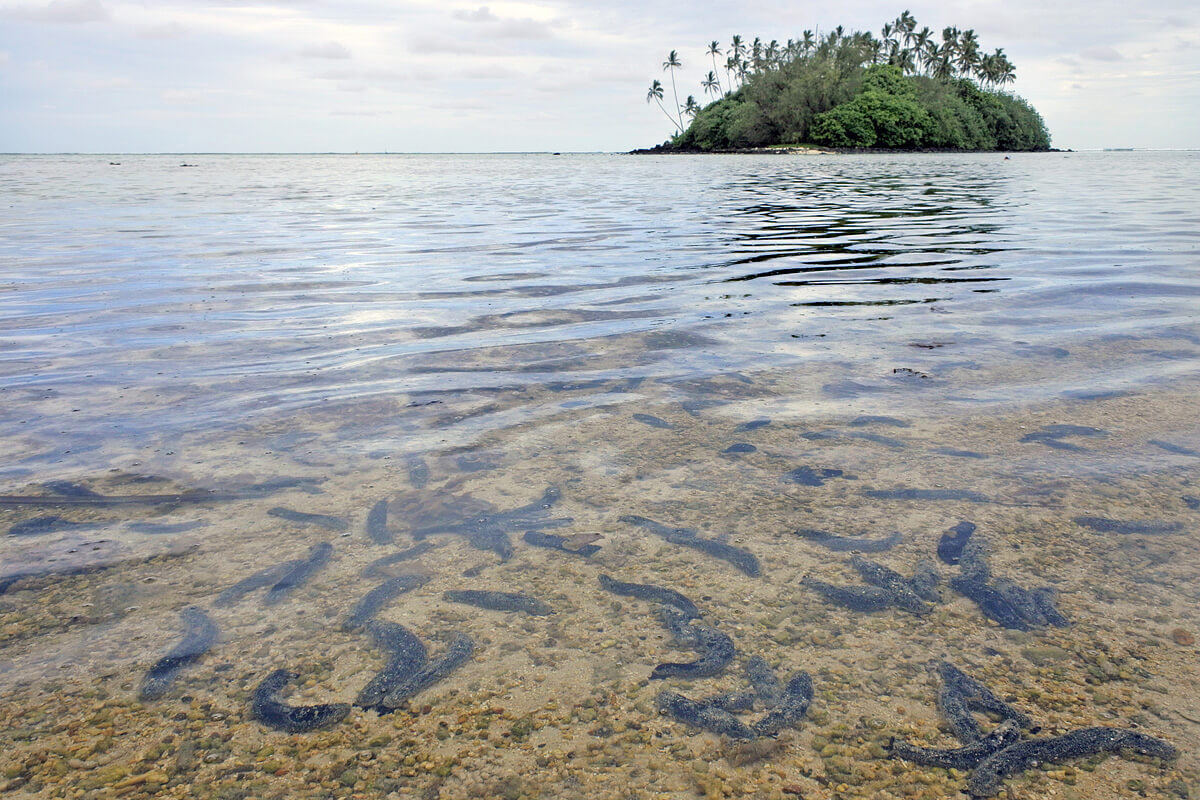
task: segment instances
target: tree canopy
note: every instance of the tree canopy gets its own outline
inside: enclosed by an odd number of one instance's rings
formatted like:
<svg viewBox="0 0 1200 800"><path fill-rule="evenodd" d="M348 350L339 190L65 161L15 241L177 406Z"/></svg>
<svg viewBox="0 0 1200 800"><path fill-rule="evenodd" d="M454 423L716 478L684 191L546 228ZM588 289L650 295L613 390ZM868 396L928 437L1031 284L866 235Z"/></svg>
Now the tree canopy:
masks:
<svg viewBox="0 0 1200 800"><path fill-rule="evenodd" d="M714 40L705 51L713 67L700 86L718 99L701 108L692 95L679 115L670 149L707 151L795 144L813 144L845 148L1005 150L1049 150L1050 136L1041 117L1027 102L1003 89L1015 79L1015 68L1001 49L984 55L974 31L946 27L938 38L928 27L917 30L915 18L907 11L883 26L881 39L868 32L846 32L841 26L822 36L805 30L800 38L766 43L757 38L748 44L736 35L725 50ZM681 65L676 50L668 58L672 72Z"/></svg>

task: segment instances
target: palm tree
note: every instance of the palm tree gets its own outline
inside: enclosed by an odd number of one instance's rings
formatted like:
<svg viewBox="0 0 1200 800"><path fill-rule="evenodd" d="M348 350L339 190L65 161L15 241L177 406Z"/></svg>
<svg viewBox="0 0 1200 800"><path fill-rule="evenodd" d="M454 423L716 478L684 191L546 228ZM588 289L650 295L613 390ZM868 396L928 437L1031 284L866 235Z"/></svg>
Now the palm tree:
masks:
<svg viewBox="0 0 1200 800"><path fill-rule="evenodd" d="M696 115L701 109L700 105L695 100L694 96L689 95L686 99L683 109L683 111L689 118L694 119Z"/></svg>
<svg viewBox="0 0 1200 800"><path fill-rule="evenodd" d="M916 24L916 20L908 10L904 10L895 22L897 32L902 35L904 47L909 47L912 43L914 39L914 32Z"/></svg>
<svg viewBox="0 0 1200 800"><path fill-rule="evenodd" d="M804 30L802 34L802 39L800 45L803 53L806 55L815 47L815 39L811 30Z"/></svg>
<svg viewBox="0 0 1200 800"><path fill-rule="evenodd" d="M671 72L672 85L678 122L681 131L684 127L681 114L679 116L679 105L674 75L674 70L682 66L676 51L672 50L668 55L667 60L663 62L663 70Z"/></svg>
<svg viewBox="0 0 1200 800"><path fill-rule="evenodd" d="M663 87L660 80L654 79L647 93L646 99L648 104L652 100L656 101L660 109L666 115L678 132L682 131L679 125L673 117L668 113L663 104Z"/></svg>
<svg viewBox="0 0 1200 800"><path fill-rule="evenodd" d="M720 48L720 43L716 40L712 40L706 53L711 57L713 65L713 72L709 72L709 77L715 77L717 69L716 57L722 55ZM719 79L717 79L717 83L718 97L724 93L720 85Z"/></svg>
<svg viewBox="0 0 1200 800"><path fill-rule="evenodd" d="M967 30L962 32L959 38L958 50L955 63L960 74L965 77L970 77L975 71L980 59L977 36L973 30Z"/></svg>
<svg viewBox="0 0 1200 800"><path fill-rule="evenodd" d="M714 71L710 71L706 77L702 82L702 86L706 94L711 93L719 97L723 94L720 84Z"/></svg>
<svg viewBox="0 0 1200 800"><path fill-rule="evenodd" d="M928 27L923 27L922 30L914 34L913 39L914 48L916 55L921 61L922 67L922 71L927 71L929 63L927 57L928 47L931 40L932 32Z"/></svg>

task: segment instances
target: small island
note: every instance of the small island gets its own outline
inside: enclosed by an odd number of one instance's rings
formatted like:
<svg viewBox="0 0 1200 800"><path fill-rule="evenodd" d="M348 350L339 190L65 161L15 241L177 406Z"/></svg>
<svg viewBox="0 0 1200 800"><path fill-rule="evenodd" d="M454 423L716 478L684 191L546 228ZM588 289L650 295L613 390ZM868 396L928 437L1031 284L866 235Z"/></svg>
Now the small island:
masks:
<svg viewBox="0 0 1200 800"><path fill-rule="evenodd" d="M765 43L756 37L749 45L736 35L725 49L715 40L705 50L713 65L701 85L705 93L717 98L702 107L691 94L680 104L673 76L682 65L676 50L662 64L670 76L674 112L664 101L666 89L660 80L654 80L645 99L655 102L676 129L671 139L644 152L718 152L815 147L863 150L1047 151L1051 140L1041 115L1023 99L1003 89L1015 80L1015 68L1001 49L984 54L974 31L946 26L938 37L928 26L918 30L915 18L907 11L883 26L881 39L868 32L847 32L840 26L824 36L805 30L801 38Z"/></svg>

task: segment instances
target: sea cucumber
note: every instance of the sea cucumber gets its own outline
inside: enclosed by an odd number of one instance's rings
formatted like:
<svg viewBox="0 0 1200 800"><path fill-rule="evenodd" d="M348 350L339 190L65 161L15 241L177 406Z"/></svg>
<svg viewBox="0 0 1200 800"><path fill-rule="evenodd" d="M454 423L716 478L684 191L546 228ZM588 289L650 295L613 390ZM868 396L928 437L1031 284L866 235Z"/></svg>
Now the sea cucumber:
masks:
<svg viewBox="0 0 1200 800"><path fill-rule="evenodd" d="M770 425L771 419L761 418L759 419L751 420L737 425L734 429L735 432L746 432Z"/></svg>
<svg viewBox="0 0 1200 800"><path fill-rule="evenodd" d="M405 574L390 579L371 590L361 598L342 625L342 630L351 631L366 625L384 606L398 595L420 586L428 581L428 577L420 574Z"/></svg>
<svg viewBox="0 0 1200 800"><path fill-rule="evenodd" d="M976 530L976 524L966 521L961 521L941 535L937 548L937 555L942 562L951 565L959 564L963 550L972 535Z"/></svg>
<svg viewBox="0 0 1200 800"><path fill-rule="evenodd" d="M197 520L185 522L171 523L133 522L126 525L127 529L133 532L151 535L173 534L183 532L207 525L207 523Z"/></svg>
<svg viewBox="0 0 1200 800"><path fill-rule="evenodd" d="M65 496L98 498L103 496L98 493L85 486L71 481L61 480L52 480L41 483L42 487L51 492Z"/></svg>
<svg viewBox="0 0 1200 800"><path fill-rule="evenodd" d="M901 609L918 614L927 614L931 610L922 599L913 589L909 582L898 573L885 566L855 555L850 558L850 563L865 581L883 589L891 595L892 604Z"/></svg>
<svg viewBox="0 0 1200 800"><path fill-rule="evenodd" d="M310 548L308 558L301 561L272 586L264 598L264 604L271 605L278 603L291 591L304 583L320 570L327 562L333 550L332 545L326 542L314 545Z"/></svg>
<svg viewBox="0 0 1200 800"><path fill-rule="evenodd" d="M752 727L755 733L762 736L774 736L786 727L793 725L805 715L813 699L814 693L811 678L807 672L801 671L792 676L784 690L782 701L779 707L769 712Z"/></svg>
<svg viewBox="0 0 1200 800"><path fill-rule="evenodd" d="M413 457L407 461L409 481L413 487L419 489L424 487L428 482L430 475L429 467L423 459L419 457Z"/></svg>
<svg viewBox="0 0 1200 800"><path fill-rule="evenodd" d="M1070 620L1056 608L1057 590L1047 586L1033 589L1030 593L1034 603L1048 623L1058 627L1066 627L1070 626Z"/></svg>
<svg viewBox="0 0 1200 800"><path fill-rule="evenodd" d="M1107 436L1106 432L1100 429L1090 427L1067 424L1053 424L1044 426L1036 431L1031 432L1021 437L1020 441L1038 443L1057 449L1072 451L1082 451L1087 449L1072 443L1061 441L1061 437L1072 436L1084 436L1088 437Z"/></svg>
<svg viewBox="0 0 1200 800"><path fill-rule="evenodd" d="M985 454L974 451L963 450L945 447L939 447L931 449L931 452L954 457L980 459L980 460L990 458Z"/></svg>
<svg viewBox="0 0 1200 800"><path fill-rule="evenodd" d="M263 569L241 580L222 591L213 604L219 607L224 607L232 605L247 594L258 589L276 584L285 575L305 562L300 559L283 562Z"/></svg>
<svg viewBox="0 0 1200 800"><path fill-rule="evenodd" d="M1183 531L1182 523L1150 520L1125 521L1099 517L1079 516L1072 520L1077 524L1102 533L1115 533L1127 535L1136 534L1169 534Z"/></svg>
<svg viewBox="0 0 1200 800"><path fill-rule="evenodd" d="M751 453L757 451L757 447L752 444L743 442L739 442L731 445L721 452L726 455L733 455Z"/></svg>
<svg viewBox="0 0 1200 800"><path fill-rule="evenodd" d="M414 539L421 540L432 534L456 534L465 536L475 549L495 551L503 561L507 561L514 551L507 534L514 530L536 531L568 525L574 520L570 518L547 519L547 512L561 497L559 490L552 486L547 488L539 500L508 511L483 515L446 524L417 529L412 532Z"/></svg>
<svg viewBox="0 0 1200 800"><path fill-rule="evenodd" d="M451 590L443 593L443 597L448 601L466 604L490 610L521 612L537 616L549 615L554 613L552 608L542 601L522 594L483 590Z"/></svg>
<svg viewBox="0 0 1200 800"><path fill-rule="evenodd" d="M999 578L991 585L1027 623L1038 627L1047 625L1049 621L1042 611L1042 606L1035 599L1032 593L1007 578Z"/></svg>
<svg viewBox="0 0 1200 800"><path fill-rule="evenodd" d="M882 610L892 605L892 596L890 592L876 587L846 587L836 586L807 576L800 582L822 595L826 600L853 610L868 613Z"/></svg>
<svg viewBox="0 0 1200 800"><path fill-rule="evenodd" d="M344 519L328 515L307 513L281 507L275 507L268 510L268 515L296 523L316 525L333 531L344 532L348 530L350 524Z"/></svg>
<svg viewBox="0 0 1200 800"><path fill-rule="evenodd" d="M963 579L986 583L991 577L991 572L987 557L987 550L985 544L979 540L973 540L966 543L960 552L959 557L960 574Z"/></svg>
<svg viewBox="0 0 1200 800"><path fill-rule="evenodd" d="M1021 614L1001 592L980 580L973 579L963 576L958 576L950 579L949 583L954 589L975 602L985 616L1006 628L1017 630L1029 630L1029 625Z"/></svg>
<svg viewBox="0 0 1200 800"><path fill-rule="evenodd" d="M889 490L867 490L863 493L874 499L951 501L956 500L983 503L991 502L987 495L975 491L956 489L932 489L900 488Z"/></svg>
<svg viewBox="0 0 1200 800"><path fill-rule="evenodd" d="M375 503L368 515L366 522L366 531L369 538L376 544L387 544L392 542L394 536L387 526L388 502L385 498Z"/></svg>
<svg viewBox="0 0 1200 800"><path fill-rule="evenodd" d="M203 610L195 606L187 606L180 612L184 627L183 639L152 666L143 679L140 690L140 697L145 700L152 700L160 697L167 691L178 672L184 667L197 660L209 650L215 642L218 634L217 627Z"/></svg>
<svg viewBox="0 0 1200 800"><path fill-rule="evenodd" d="M687 622L684 613L671 606L661 606L659 615L681 644L701 652L700 658L692 662L668 662L659 664L652 671L650 679L660 679L670 677L709 677L721 674L737 653L732 640L727 634L707 625Z"/></svg>
<svg viewBox="0 0 1200 800"><path fill-rule="evenodd" d="M367 565L361 572L363 577L375 577L388 575L386 567L397 563L415 558L434 548L433 542L424 541L414 546L390 555L379 558Z"/></svg>
<svg viewBox="0 0 1200 800"><path fill-rule="evenodd" d="M428 659L427 650L423 642L405 627L397 623L385 621L373 621L367 627L374 642L389 654L388 663L364 687L357 696L355 704L363 708L379 708L385 695L426 666Z"/></svg>
<svg viewBox="0 0 1200 800"><path fill-rule="evenodd" d="M1163 740L1131 730L1107 727L1087 727L1055 737L1022 741L992 754L977 766L968 781L968 793L974 797L992 797L1000 791L1002 781L1006 778L1025 771L1045 762L1057 762L1104 753L1116 753L1125 750L1170 761L1179 755L1175 747Z"/></svg>
<svg viewBox="0 0 1200 800"><path fill-rule="evenodd" d="M845 476L844 472L838 469L826 468L815 469L806 465L790 471L781 476L781 480L787 482L805 486L823 486L826 480Z"/></svg>
<svg viewBox="0 0 1200 800"><path fill-rule="evenodd" d="M301 733L331 726L348 716L351 706L343 703L302 706L290 706L277 697L289 681L298 678L299 674L281 668L269 674L254 691L252 702L252 712L255 717L270 727L290 733Z"/></svg>
<svg viewBox="0 0 1200 800"><path fill-rule="evenodd" d="M65 519L58 515L46 515L31 518L14 524L9 528L9 536L29 536L65 530L71 530L95 527L98 523L77 522Z"/></svg>
<svg viewBox="0 0 1200 800"><path fill-rule="evenodd" d="M686 724L736 739L748 740L755 738L755 733L747 726L729 712L710 704L691 700L678 693L665 691L656 696L656 704L660 711Z"/></svg>
<svg viewBox="0 0 1200 800"><path fill-rule="evenodd" d="M698 702L732 713L752 710L759 694L752 690L739 691L710 696Z"/></svg>
<svg viewBox="0 0 1200 800"><path fill-rule="evenodd" d="M814 542L830 550L841 552L851 551L870 552L882 552L891 549L902 540L901 532L896 531L881 539L873 539L842 536L819 530L811 529L801 529L794 532L797 536Z"/></svg>
<svg viewBox="0 0 1200 800"><path fill-rule="evenodd" d="M756 655L749 660L745 667L746 678L753 688L756 696L768 708L777 707L783 700L785 696L785 689L776 673L762 656Z"/></svg>
<svg viewBox="0 0 1200 800"><path fill-rule="evenodd" d="M975 767L990 755L1019 741L1020 731L1016 721L1007 720L986 735L964 746L956 748L928 748L915 746L901 740L893 739L888 747L891 757L906 760L920 765L965 770Z"/></svg>
<svg viewBox="0 0 1200 800"><path fill-rule="evenodd" d="M572 548L566 546L568 539L560 536L532 531L526 531L523 536L523 540L527 543L534 546L557 550L585 557L589 557L602 549L599 545L587 544Z"/></svg>
<svg viewBox="0 0 1200 800"><path fill-rule="evenodd" d="M902 428L906 428L911 427L910 423L893 417L873 415L864 415L856 418L848 423L850 426L859 427L874 424L879 424Z"/></svg>
<svg viewBox="0 0 1200 800"><path fill-rule="evenodd" d="M641 527L671 543L693 548L730 563L749 576L756 577L760 575L760 566L757 558L747 550L715 540L699 538L694 530L683 528L671 528L650 519L634 515L625 515L618 519L623 522Z"/></svg>
<svg viewBox="0 0 1200 800"><path fill-rule="evenodd" d="M951 663L943 661L936 664L936 669L943 683L938 697L940 710L958 739L969 744L982 738L982 733L977 723L971 715L971 710L996 714L1003 719L1012 720L1022 728L1030 728L1031 722L1028 716L997 696L992 691Z"/></svg>
<svg viewBox="0 0 1200 800"><path fill-rule="evenodd" d="M674 427L672 424L658 417L651 415L642 413L632 414L633 419L649 426L664 429L670 429Z"/></svg>
<svg viewBox="0 0 1200 800"><path fill-rule="evenodd" d="M394 709L423 690L445 678L469 659L474 651L474 641L463 633L455 633L444 655L439 659L428 664L424 668L413 674L386 693L379 705L382 709Z"/></svg>
<svg viewBox="0 0 1200 800"><path fill-rule="evenodd" d="M1166 451L1175 454L1196 457L1200 457L1200 452L1193 449L1161 440L1153 439L1148 441L1148 443Z"/></svg>
<svg viewBox="0 0 1200 800"><path fill-rule="evenodd" d="M907 443L893 438L866 432L852 432L844 435L848 438L858 439L872 442L896 449L901 449L907 447Z"/></svg>
<svg viewBox="0 0 1200 800"><path fill-rule="evenodd" d="M942 598L938 587L941 582L942 578L935 565L930 559L920 559L916 565L913 577L908 582L914 592L922 598L931 602L940 602Z"/></svg>
<svg viewBox="0 0 1200 800"><path fill-rule="evenodd" d="M677 591L668 588L647 584L628 583L615 580L607 575L601 574L598 579L602 588L612 593L655 602L677 608L688 619L694 619L700 617L700 611L692 601Z"/></svg>

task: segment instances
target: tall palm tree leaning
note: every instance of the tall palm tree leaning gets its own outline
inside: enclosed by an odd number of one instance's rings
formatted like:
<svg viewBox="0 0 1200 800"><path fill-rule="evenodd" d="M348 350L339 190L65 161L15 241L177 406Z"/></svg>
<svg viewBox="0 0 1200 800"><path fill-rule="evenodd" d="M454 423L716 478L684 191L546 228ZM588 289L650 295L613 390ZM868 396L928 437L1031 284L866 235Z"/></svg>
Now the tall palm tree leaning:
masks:
<svg viewBox="0 0 1200 800"><path fill-rule="evenodd" d="M682 131L682 129L674 118L668 113L663 104L663 87L660 81L656 79L652 83L646 97L647 103L654 99L657 102L658 106L671 122L677 133Z"/></svg>
<svg viewBox="0 0 1200 800"><path fill-rule="evenodd" d="M676 51L672 50L668 55L667 60L663 62L663 71L670 71L671 76L673 93L679 129L682 131L685 126L683 125L682 116L679 112L680 106L678 99L674 74L674 70L682 66Z"/></svg>
<svg viewBox="0 0 1200 800"><path fill-rule="evenodd" d="M692 95L688 95L683 107L683 111L690 119L694 119L701 109L701 107Z"/></svg>
<svg viewBox="0 0 1200 800"><path fill-rule="evenodd" d="M709 73L710 77L716 76L718 68L716 58L722 54L719 41L712 40L706 53L711 57L714 69L713 72ZM722 96L724 92L717 77L717 83L718 97Z"/></svg>

